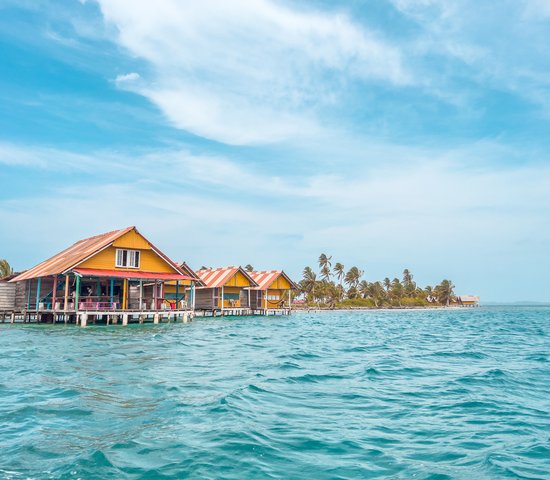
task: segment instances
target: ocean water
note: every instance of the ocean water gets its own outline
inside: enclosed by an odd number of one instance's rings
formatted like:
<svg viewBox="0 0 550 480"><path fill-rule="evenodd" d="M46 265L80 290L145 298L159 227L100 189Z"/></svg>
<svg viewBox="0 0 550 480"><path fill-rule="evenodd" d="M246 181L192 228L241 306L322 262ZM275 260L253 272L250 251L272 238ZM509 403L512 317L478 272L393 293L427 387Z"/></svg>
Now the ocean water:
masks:
<svg viewBox="0 0 550 480"><path fill-rule="evenodd" d="M426 311L386 311L298 313L290 317L197 319L193 324L97 327L0 325L0 479L174 479L185 478L210 479L455 479L550 478L550 307L485 307L477 309Z"/></svg>

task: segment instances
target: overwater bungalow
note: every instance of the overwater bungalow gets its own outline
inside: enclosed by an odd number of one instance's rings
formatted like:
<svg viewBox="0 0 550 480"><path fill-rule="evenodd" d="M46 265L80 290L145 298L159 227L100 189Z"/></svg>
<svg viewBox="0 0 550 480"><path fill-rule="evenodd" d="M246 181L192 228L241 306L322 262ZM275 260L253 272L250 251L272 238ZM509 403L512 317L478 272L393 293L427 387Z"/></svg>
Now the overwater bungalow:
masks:
<svg viewBox="0 0 550 480"><path fill-rule="evenodd" d="M291 292L294 288L297 291L298 287L283 270L272 270L270 271L257 271L249 272L250 275L259 286L251 289L251 308L254 312L266 315L280 313L282 314L289 313L291 308Z"/></svg>
<svg viewBox="0 0 550 480"><path fill-rule="evenodd" d="M191 306L180 304L177 294L172 305L165 300L165 283L173 282L177 293L181 282L182 299L186 287L194 290L196 275L180 267L143 236L135 227L131 227L102 234L79 241L56 255L10 280L17 285L15 302L12 318L23 315L23 321L79 323L84 326L90 321L104 320L115 324L120 318L123 325L135 320L142 323L150 318L156 323L164 319L187 319L192 310Z"/></svg>
<svg viewBox="0 0 550 480"><path fill-rule="evenodd" d="M480 297L475 295L461 295L456 298L456 301L459 306L468 307L479 307Z"/></svg>
<svg viewBox="0 0 550 480"><path fill-rule="evenodd" d="M196 292L195 309L207 312L236 315L244 315L250 313L250 289L258 286L254 279L241 267L229 266L231 267L202 269L195 272L205 286L198 286Z"/></svg>
<svg viewBox="0 0 550 480"><path fill-rule="evenodd" d="M195 287L205 286L197 274L184 262L178 263L178 267L182 270L185 275L193 278L193 280L187 280L178 282L174 281L165 282L164 295L164 299L173 309L178 302L180 307L187 306L194 310L195 306Z"/></svg>

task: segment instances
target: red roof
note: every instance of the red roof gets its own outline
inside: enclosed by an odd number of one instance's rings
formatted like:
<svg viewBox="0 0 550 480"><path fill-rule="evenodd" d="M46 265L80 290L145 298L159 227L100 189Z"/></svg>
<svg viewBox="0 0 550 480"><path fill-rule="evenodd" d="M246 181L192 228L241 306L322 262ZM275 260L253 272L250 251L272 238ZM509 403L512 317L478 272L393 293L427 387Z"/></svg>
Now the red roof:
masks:
<svg viewBox="0 0 550 480"><path fill-rule="evenodd" d="M207 288L218 288L224 286L239 270L250 282L250 286L256 287L258 285L242 267L229 266L231 267L225 267L213 269L202 269L196 272L198 276Z"/></svg>
<svg viewBox="0 0 550 480"><path fill-rule="evenodd" d="M283 276L290 284L292 288L297 288L296 284L281 270L272 270L270 271L257 271L249 272L250 275L255 281L259 286L254 289L257 290L266 290L276 281L279 276Z"/></svg>
<svg viewBox="0 0 550 480"><path fill-rule="evenodd" d="M195 280L194 278L187 275L172 273L164 273L150 272L134 271L108 270L84 268L77 268L73 270L73 272L82 276L102 277L134 279L153 280Z"/></svg>

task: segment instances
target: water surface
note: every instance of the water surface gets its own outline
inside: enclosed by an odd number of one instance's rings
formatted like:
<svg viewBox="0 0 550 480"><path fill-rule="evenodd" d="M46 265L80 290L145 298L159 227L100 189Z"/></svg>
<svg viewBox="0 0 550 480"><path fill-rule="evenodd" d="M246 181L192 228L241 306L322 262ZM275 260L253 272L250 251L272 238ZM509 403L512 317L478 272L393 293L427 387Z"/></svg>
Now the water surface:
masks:
<svg viewBox="0 0 550 480"><path fill-rule="evenodd" d="M550 307L488 308L439 311L387 311L302 313L290 317L199 319L191 324L99 327L0 325L0 479L55 478L167 479L171 478L230 479L282 478L287 479L451 479L550 478Z"/></svg>

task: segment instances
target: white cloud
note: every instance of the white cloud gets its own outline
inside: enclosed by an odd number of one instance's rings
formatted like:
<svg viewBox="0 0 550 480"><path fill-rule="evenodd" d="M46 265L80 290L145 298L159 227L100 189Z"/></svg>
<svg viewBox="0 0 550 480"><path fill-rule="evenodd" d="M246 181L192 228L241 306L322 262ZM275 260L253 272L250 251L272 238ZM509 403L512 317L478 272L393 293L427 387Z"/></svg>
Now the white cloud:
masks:
<svg viewBox="0 0 550 480"><path fill-rule="evenodd" d="M410 63L419 77L422 69L426 85L448 91L442 97L453 96L452 91L468 91L475 92L504 91L511 92L540 106L543 111L550 114L550 103L548 99L550 61L546 51L547 38L550 34L550 25L547 20L550 13L550 3L546 0L503 0L497 3L467 0L452 2L443 0L391 0L396 9L420 26L420 33L416 35L410 49ZM435 69L430 61L434 54L438 56L441 70ZM444 63L454 59L456 63ZM427 67L421 66L427 61Z"/></svg>
<svg viewBox="0 0 550 480"><path fill-rule="evenodd" d="M175 126L205 137L233 144L270 142L292 137L300 137L316 131L314 110L321 104L333 101L335 92L340 91L350 78L371 79L403 85L410 81L398 49L355 24L344 15L330 15L293 8L268 0L249 0L185 2L162 0L156 2L121 0L99 1L105 20L117 27L119 43L135 56L146 60L154 73L147 83L131 89L151 99Z"/></svg>
<svg viewBox="0 0 550 480"><path fill-rule="evenodd" d="M137 80L141 77L140 76L139 74L135 72L130 72L132 73L125 74L121 74L116 77L115 82L117 83L132 82Z"/></svg>

